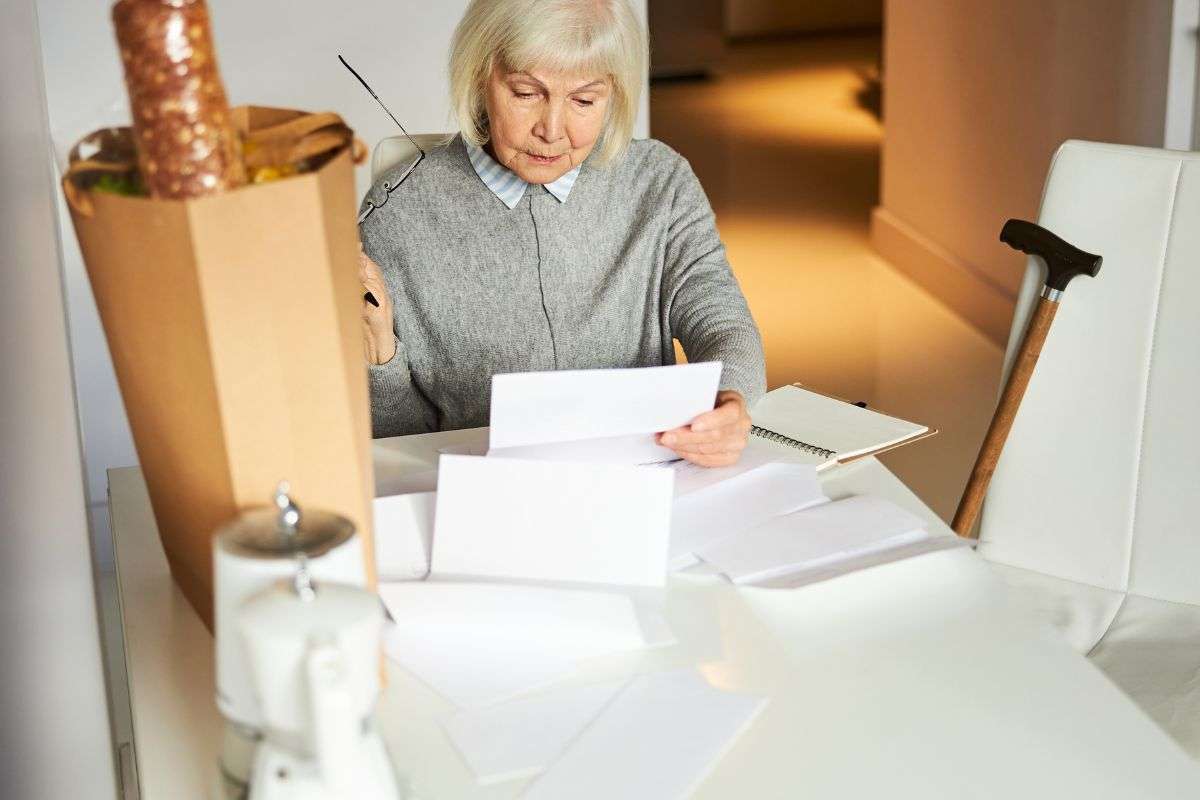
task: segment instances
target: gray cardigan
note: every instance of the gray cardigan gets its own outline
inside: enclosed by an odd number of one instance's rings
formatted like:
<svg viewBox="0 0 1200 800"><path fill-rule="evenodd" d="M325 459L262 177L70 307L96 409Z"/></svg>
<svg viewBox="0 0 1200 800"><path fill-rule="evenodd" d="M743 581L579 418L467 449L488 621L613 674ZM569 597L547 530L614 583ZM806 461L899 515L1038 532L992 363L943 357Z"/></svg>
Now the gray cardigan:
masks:
<svg viewBox="0 0 1200 800"><path fill-rule="evenodd" d="M499 372L653 366L675 363L673 338L678 338L690 362L721 360L724 366L720 387L740 391L750 404L766 391L761 338L727 261L708 200L686 160L663 143L651 140L633 141L624 157L601 169L586 161L567 200L561 203L540 185L531 185L511 211L483 183L471 165L460 137L430 153L390 196L381 186L399 173L384 174L368 195L377 207L359 228L365 251L381 267L394 307L397 353L387 364L369 367L374 437L380 437L488 425L491 375Z"/></svg>

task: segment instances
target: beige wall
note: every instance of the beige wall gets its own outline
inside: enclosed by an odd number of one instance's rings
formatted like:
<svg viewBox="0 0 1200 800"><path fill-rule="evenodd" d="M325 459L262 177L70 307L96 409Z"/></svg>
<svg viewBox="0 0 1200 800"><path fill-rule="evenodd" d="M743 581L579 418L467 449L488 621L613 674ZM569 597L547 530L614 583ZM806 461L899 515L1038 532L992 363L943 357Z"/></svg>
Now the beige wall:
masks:
<svg viewBox="0 0 1200 800"><path fill-rule="evenodd" d="M1158 146L1163 142L1171 0L1012 0L1002 3L973 0L887 0L885 7L884 144L882 158L882 199L873 224L873 243L890 262L920 281L997 341L1005 339L1023 259L996 240L1000 228L1007 217L1036 217L1044 177L1054 150L1067 137Z"/></svg>
<svg viewBox="0 0 1200 800"><path fill-rule="evenodd" d="M766 35L790 32L803 32L877 26L881 23L882 0L725 0L725 28L728 35L736 37Z"/></svg>

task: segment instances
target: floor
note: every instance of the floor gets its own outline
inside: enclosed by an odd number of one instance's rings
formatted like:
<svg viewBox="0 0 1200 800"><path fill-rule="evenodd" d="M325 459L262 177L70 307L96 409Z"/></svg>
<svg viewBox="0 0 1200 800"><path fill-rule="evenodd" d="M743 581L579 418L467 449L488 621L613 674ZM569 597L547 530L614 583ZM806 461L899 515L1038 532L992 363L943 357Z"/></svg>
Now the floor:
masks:
<svg viewBox="0 0 1200 800"><path fill-rule="evenodd" d="M883 261L871 249L868 238L869 214L878 200L881 125L878 118L879 34L857 34L734 43L717 75L707 80L654 82L650 99L652 135L672 145L689 159L709 195L733 267L764 335L769 386L795 382L937 427L941 434L882 459L944 519L951 518L994 405L1002 360L1001 349Z"/></svg>

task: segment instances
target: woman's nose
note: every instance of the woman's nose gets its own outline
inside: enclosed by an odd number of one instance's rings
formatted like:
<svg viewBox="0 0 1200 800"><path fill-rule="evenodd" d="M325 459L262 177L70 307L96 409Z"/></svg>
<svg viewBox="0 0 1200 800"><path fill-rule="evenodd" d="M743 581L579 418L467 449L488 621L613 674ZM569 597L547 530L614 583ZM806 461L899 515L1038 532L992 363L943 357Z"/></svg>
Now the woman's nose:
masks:
<svg viewBox="0 0 1200 800"><path fill-rule="evenodd" d="M564 136L564 129L561 111L554 104L548 103L539 118L534 129L534 134L548 142L556 142Z"/></svg>

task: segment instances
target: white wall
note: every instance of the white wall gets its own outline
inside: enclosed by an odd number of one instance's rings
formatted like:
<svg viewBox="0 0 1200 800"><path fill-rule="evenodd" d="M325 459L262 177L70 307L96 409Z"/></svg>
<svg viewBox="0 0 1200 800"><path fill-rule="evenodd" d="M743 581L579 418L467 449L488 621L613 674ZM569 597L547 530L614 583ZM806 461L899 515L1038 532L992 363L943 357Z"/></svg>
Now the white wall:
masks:
<svg viewBox="0 0 1200 800"><path fill-rule="evenodd" d="M221 71L232 103L268 105L337 111L369 144L397 133L394 124L335 58L339 52L360 72L411 133L451 131L445 64L450 36L467 0L442 0L432 3L409 0L363 0L341 4L310 0L208 0ZM37 0L46 68L45 77L51 129L61 161L68 146L89 131L109 124L127 124L129 114L107 1ZM107 467L137 463L107 349L66 209L62 209L65 270L69 299L70 327L79 392L90 496L94 502L104 501ZM648 136L648 102L645 98L636 136ZM361 167L357 178L360 195L370 185L367 168ZM634 2L645 18L645 1Z"/></svg>
<svg viewBox="0 0 1200 800"><path fill-rule="evenodd" d="M48 159L50 144L40 70L42 62L33 0L10 0L0 18L0 252L0 470L0 688L0 796L15 798L112 798L116 791L104 688L79 439L71 375L55 217L56 188Z"/></svg>

